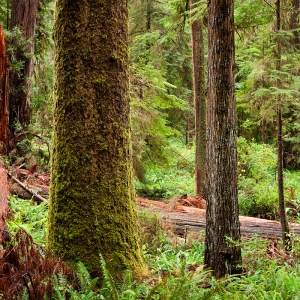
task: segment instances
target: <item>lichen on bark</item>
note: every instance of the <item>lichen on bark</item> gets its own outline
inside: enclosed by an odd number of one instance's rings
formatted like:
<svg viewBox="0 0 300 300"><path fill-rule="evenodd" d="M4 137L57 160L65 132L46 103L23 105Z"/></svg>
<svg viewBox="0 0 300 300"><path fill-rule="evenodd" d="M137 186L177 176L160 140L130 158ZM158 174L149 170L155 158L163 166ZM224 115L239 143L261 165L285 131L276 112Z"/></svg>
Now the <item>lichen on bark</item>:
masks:
<svg viewBox="0 0 300 300"><path fill-rule="evenodd" d="M49 226L46 246L57 254L70 262L82 261L91 268L100 269L99 252L103 255L114 274L126 269L131 269L136 274L141 274L144 269L144 262L139 243L139 234L133 181L132 160L130 137L129 81L128 72L128 16L127 1L58 0L56 4L56 12L54 32L54 39L56 48L55 65L55 111L52 158L51 185L49 208Z"/></svg>

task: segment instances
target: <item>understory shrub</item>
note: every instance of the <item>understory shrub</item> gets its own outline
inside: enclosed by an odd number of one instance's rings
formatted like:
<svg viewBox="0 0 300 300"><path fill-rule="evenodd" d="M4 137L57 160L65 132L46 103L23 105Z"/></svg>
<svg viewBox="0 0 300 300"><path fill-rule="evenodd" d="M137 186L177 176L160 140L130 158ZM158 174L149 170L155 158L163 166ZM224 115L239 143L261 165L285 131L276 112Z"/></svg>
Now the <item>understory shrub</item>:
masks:
<svg viewBox="0 0 300 300"><path fill-rule="evenodd" d="M148 167L145 176L145 182L136 181L135 185L139 195L152 198L170 198L176 195L183 195L188 193L193 194L194 192L194 151L194 147L188 147L181 142L182 141L172 139L170 144L172 145L173 150L170 152L174 153L169 158L168 164L162 165L154 164Z"/></svg>
<svg viewBox="0 0 300 300"><path fill-rule="evenodd" d="M277 198L276 165L276 154L272 146L264 144L258 144L253 141L248 143L245 138L239 136L238 143L238 152L239 156L238 167L238 173L239 201L240 213L245 215L254 216L272 219L277 215Z"/></svg>

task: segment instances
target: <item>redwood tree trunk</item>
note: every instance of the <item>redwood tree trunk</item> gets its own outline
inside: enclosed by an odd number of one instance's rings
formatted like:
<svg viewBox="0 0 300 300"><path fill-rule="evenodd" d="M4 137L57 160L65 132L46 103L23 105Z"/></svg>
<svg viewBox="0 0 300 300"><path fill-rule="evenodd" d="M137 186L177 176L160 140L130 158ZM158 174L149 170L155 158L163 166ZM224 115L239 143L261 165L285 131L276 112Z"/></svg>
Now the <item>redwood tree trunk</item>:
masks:
<svg viewBox="0 0 300 300"><path fill-rule="evenodd" d="M206 183L207 215L205 247L205 264L213 270L216 278L222 277L226 274L238 273L241 262L241 249L233 242L238 242L240 238L240 230L237 185L237 156L236 123L235 87L234 70L234 15L233 0L210 0L208 6L208 26L209 48L208 60L209 76L208 80L207 139L207 160Z"/></svg>
<svg viewBox="0 0 300 300"><path fill-rule="evenodd" d="M32 57L34 53L34 41L36 22L37 12L39 0L14 0L12 4L11 21L10 28L12 29L19 26L26 41L28 41L28 45L26 49L22 49L19 45L19 41L16 39L12 42L16 48L13 59L19 61L24 61L24 65L20 72L14 71L12 70L10 75L11 97L10 120L10 126L12 129L12 125L17 119L24 128L27 127L30 121L30 97L31 81L30 79L33 75L34 67Z"/></svg>
<svg viewBox="0 0 300 300"><path fill-rule="evenodd" d="M8 154L9 146L9 125L8 127L9 119L9 73L8 68L9 70L9 65L8 58L6 54L6 49L4 33L0 24L0 154Z"/></svg>
<svg viewBox="0 0 300 300"><path fill-rule="evenodd" d="M196 147L195 158L196 165L195 167L196 173L196 191L197 195L205 195L205 168L206 146L206 103L205 86L206 80L205 73L204 50L203 22L202 18L200 18L192 23L192 53L193 63L194 93L195 121L195 143ZM191 10L197 1L194 0L190 0Z"/></svg>
<svg viewBox="0 0 300 300"><path fill-rule="evenodd" d="M60 256L72 263L81 261L91 268L100 270L99 252L105 257L108 266L114 274L130 268L138 276L143 272L144 263L139 242L139 232L133 180L132 155L130 140L129 73L128 63L128 12L126 0L95 1L91 0L56 0L56 17L54 29L54 40L56 49L55 64L55 100L53 145L47 246Z"/></svg>

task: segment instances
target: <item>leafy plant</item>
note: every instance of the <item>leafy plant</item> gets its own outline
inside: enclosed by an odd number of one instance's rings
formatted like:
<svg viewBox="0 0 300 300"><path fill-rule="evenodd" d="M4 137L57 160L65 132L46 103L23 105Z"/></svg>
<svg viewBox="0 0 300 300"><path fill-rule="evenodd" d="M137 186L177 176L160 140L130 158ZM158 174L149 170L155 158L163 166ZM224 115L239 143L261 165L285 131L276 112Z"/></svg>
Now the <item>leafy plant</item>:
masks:
<svg viewBox="0 0 300 300"><path fill-rule="evenodd" d="M170 198L176 195L183 195L188 193L192 194L194 191L194 147L188 147L182 144L182 140L174 139L170 139L172 152L173 154L169 158L169 162L163 165L154 163L148 167L145 176L145 181L144 183L137 181L136 186L138 194L154 198Z"/></svg>
<svg viewBox="0 0 300 300"><path fill-rule="evenodd" d="M248 143L245 138L241 137L238 140L238 146L239 160L238 164L239 180L238 184L239 186L239 200L240 210L242 214L253 216L260 216L266 218L274 218L277 213L277 186L275 178L276 174L276 155L272 146L262 144L258 144L253 141Z"/></svg>
<svg viewBox="0 0 300 300"><path fill-rule="evenodd" d="M32 236L35 242L41 245L45 245L46 237L46 230L48 214L48 203L46 202L39 204L36 203L31 200L24 200L12 195L9 199L9 206L13 213L10 216L9 220L6 222L8 230L13 234L15 234L21 229L22 229Z"/></svg>
<svg viewBox="0 0 300 300"><path fill-rule="evenodd" d="M74 283L72 284L69 283L64 274L60 273L58 275L54 275L54 283L55 298L59 300L63 300L67 298L77 300L101 299L101 300L105 299L100 290L96 288L99 278L97 277L91 280L91 276L84 263L78 262L77 266L77 270L76 274L78 279L78 287L77 284L74 288Z"/></svg>

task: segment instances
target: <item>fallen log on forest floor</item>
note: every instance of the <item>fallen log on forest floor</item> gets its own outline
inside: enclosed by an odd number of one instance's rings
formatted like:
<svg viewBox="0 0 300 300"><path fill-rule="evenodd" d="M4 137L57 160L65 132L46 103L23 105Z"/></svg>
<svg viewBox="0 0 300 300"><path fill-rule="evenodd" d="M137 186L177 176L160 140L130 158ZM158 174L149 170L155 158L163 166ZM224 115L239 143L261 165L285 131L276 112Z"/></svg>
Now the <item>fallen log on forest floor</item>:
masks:
<svg viewBox="0 0 300 300"><path fill-rule="evenodd" d="M175 226L175 232L182 235L186 232L198 232L205 229L206 225L206 214L204 209L168 204L157 201L139 198L137 198L137 202L141 211L147 210L159 214L162 220L172 222ZM270 238L277 237L281 237L281 227L280 222L276 221L257 218L242 216L240 216L241 232L242 235L251 235L256 234L260 236ZM300 225L295 223L289 223L291 234L295 236L300 236Z"/></svg>
<svg viewBox="0 0 300 300"><path fill-rule="evenodd" d="M38 202L44 202L48 200L46 199L40 195L35 191L31 188L22 183L22 182L15 177L10 174L9 175L10 177L24 189L28 192L33 196L35 197L33 199L37 201Z"/></svg>

